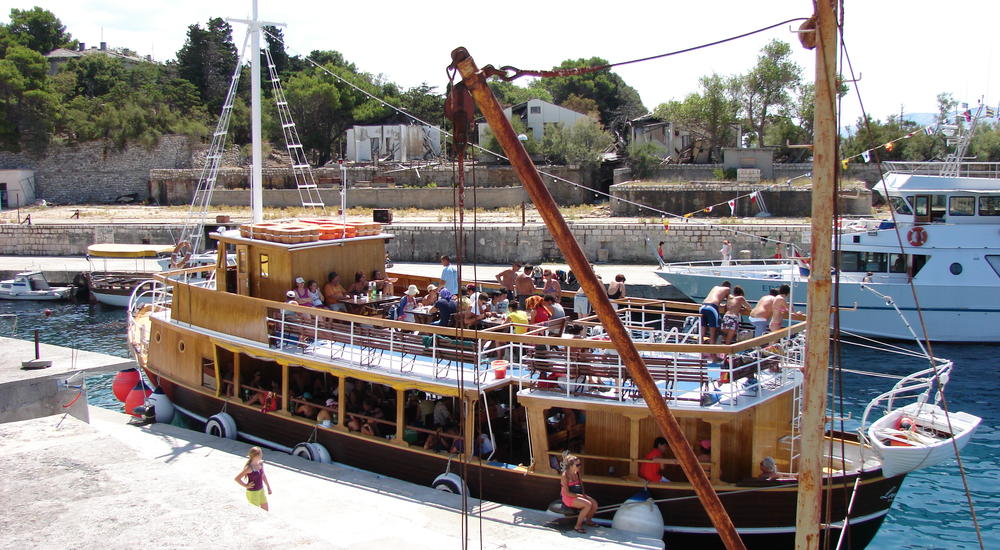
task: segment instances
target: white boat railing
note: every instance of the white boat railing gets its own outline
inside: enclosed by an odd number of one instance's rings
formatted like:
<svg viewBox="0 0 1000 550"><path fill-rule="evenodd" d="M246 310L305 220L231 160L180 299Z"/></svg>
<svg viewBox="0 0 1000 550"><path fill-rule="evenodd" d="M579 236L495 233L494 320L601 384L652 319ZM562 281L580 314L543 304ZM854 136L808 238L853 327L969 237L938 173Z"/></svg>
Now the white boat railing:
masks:
<svg viewBox="0 0 1000 550"><path fill-rule="evenodd" d="M942 359L935 359L935 365L926 369L911 374L899 380L892 389L872 399L866 407L858 430L863 440L867 441L867 430L871 423L870 418L873 412L881 416L910 403L918 403L922 405L926 403L937 404L941 399L941 393L949 380L953 362Z"/></svg>
<svg viewBox="0 0 1000 550"><path fill-rule="evenodd" d="M940 175L945 163L928 161L921 162L905 161L882 162L889 173L924 175ZM958 175L962 177L995 178L1000 177L1000 162L960 162L958 166Z"/></svg>

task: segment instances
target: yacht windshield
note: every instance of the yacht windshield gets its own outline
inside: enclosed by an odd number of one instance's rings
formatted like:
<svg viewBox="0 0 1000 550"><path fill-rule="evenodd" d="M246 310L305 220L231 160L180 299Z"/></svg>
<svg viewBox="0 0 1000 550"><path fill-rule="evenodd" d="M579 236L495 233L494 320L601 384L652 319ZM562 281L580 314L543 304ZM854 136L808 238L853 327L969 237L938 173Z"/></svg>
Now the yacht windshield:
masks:
<svg viewBox="0 0 1000 550"><path fill-rule="evenodd" d="M890 203L893 209L896 214L907 215L912 215L912 211L909 205L902 197L896 196L892 196L890 199Z"/></svg>

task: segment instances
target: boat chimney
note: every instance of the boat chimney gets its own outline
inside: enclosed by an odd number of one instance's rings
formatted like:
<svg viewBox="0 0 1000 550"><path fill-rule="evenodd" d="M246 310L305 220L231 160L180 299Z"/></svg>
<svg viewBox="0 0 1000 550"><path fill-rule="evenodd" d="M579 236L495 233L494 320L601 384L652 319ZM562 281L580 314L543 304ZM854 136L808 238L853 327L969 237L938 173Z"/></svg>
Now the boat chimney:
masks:
<svg viewBox="0 0 1000 550"><path fill-rule="evenodd" d="M107 42L102 42L104 41L100 42L100 51L106 51L107 49Z"/></svg>
<svg viewBox="0 0 1000 550"><path fill-rule="evenodd" d="M85 51L86 47L86 45L84 42L80 42L78 45L78 51L82 52Z"/></svg>

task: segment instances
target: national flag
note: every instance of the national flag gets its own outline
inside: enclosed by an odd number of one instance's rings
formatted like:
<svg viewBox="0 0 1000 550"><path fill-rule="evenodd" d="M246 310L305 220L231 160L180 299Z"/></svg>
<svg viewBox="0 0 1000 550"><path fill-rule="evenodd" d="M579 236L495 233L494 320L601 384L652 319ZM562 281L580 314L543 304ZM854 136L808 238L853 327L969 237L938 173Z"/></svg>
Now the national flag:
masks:
<svg viewBox="0 0 1000 550"><path fill-rule="evenodd" d="M969 108L969 104L965 102L961 103L961 107L964 111L965 110Z"/></svg>
<svg viewBox="0 0 1000 550"><path fill-rule="evenodd" d="M759 192L755 191L750 194L749 199L751 203L752 204L756 204L758 193Z"/></svg>
<svg viewBox="0 0 1000 550"><path fill-rule="evenodd" d="M669 233L669 222L665 221L663 223L664 234Z"/></svg>
<svg viewBox="0 0 1000 550"><path fill-rule="evenodd" d="M904 136L904 139L907 139L913 137L916 133L916 131L912 132L911 132Z"/></svg>
<svg viewBox="0 0 1000 550"><path fill-rule="evenodd" d="M987 107L985 109L985 116L991 118L996 116L996 111L994 111L994 109Z"/></svg>
<svg viewBox="0 0 1000 550"><path fill-rule="evenodd" d="M936 131L934 126L929 126L924 129L926 135L933 135Z"/></svg>
<svg viewBox="0 0 1000 550"><path fill-rule="evenodd" d="M727 203L731 210L731 215L735 215L735 211L736 201L734 198L733 200L729 200Z"/></svg>
<svg viewBox="0 0 1000 550"><path fill-rule="evenodd" d="M870 161L870 151L865 151L861 153L864 162L867 163Z"/></svg>
<svg viewBox="0 0 1000 550"><path fill-rule="evenodd" d="M704 209L704 212L709 213L711 213L713 209L713 206L709 206Z"/></svg>
<svg viewBox="0 0 1000 550"><path fill-rule="evenodd" d="M965 118L966 122L971 122L972 117L971 112L970 110L965 110L961 115Z"/></svg>
<svg viewBox="0 0 1000 550"><path fill-rule="evenodd" d="M892 151L894 147L894 143L890 141L884 145L884 147L886 150L886 151L890 152Z"/></svg>

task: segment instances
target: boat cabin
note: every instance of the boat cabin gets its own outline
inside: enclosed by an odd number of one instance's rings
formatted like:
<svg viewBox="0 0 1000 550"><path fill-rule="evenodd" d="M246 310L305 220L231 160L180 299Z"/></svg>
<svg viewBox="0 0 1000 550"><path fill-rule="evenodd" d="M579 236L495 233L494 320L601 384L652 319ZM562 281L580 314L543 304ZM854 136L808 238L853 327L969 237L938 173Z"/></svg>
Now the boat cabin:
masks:
<svg viewBox="0 0 1000 550"><path fill-rule="evenodd" d="M893 173L886 175L887 198L899 221L921 224L943 223L956 224L1000 224L1000 180L970 177L952 177Z"/></svg>

